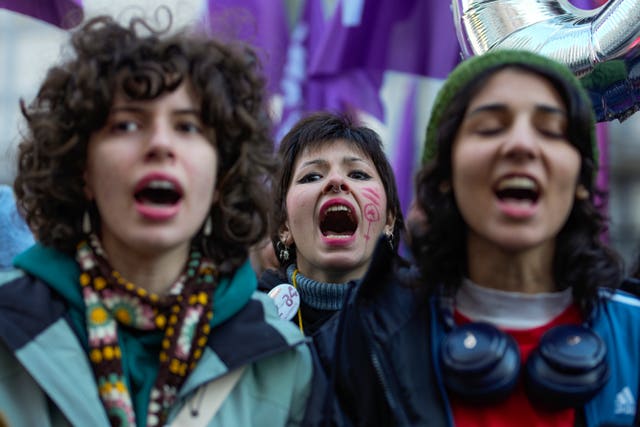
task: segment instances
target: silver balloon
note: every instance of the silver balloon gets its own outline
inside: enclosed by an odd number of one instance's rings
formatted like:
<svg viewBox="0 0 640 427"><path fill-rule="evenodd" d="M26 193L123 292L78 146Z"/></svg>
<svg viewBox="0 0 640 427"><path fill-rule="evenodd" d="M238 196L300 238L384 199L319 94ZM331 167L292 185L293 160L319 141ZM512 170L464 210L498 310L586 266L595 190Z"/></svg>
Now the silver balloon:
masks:
<svg viewBox="0 0 640 427"><path fill-rule="evenodd" d="M579 77L590 92L598 121L623 120L640 109L640 0L609 0L605 5L593 10L578 9L565 0L453 0L452 7L458 37L464 56L478 55L492 49L521 49L533 51L565 63Z"/></svg>

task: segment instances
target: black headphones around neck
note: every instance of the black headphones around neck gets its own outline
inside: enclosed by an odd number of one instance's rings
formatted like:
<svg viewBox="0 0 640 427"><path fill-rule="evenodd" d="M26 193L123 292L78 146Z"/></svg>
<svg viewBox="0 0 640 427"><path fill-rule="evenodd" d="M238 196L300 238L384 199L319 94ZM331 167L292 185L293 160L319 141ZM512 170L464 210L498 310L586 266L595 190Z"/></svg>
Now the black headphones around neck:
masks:
<svg viewBox="0 0 640 427"><path fill-rule="evenodd" d="M607 349L603 340L587 325L561 325L548 330L542 337L536 349L531 353L522 370L520 350L514 338L489 323L477 322L456 326L453 317L453 300L441 297L441 314L448 330L440 349L440 361L445 385L448 391L471 403L485 404L499 401L510 395L522 372L527 395L533 403L549 409L559 409L582 406L600 391L609 379L610 370L606 360Z"/></svg>

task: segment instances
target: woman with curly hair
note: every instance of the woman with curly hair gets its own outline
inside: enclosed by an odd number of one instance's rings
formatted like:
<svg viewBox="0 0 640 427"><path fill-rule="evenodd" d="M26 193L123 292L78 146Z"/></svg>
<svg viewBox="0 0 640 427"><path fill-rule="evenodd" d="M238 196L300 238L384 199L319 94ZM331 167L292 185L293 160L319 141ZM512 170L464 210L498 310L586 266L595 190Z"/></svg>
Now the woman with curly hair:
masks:
<svg viewBox="0 0 640 427"><path fill-rule="evenodd" d="M174 423L182 425L300 425L305 407L312 373L310 354L302 335L291 323L280 320L271 300L257 290L257 281L247 258L249 247L263 239L268 229L266 187L275 166L262 77L255 53L243 44L225 43L192 34L157 31L138 17L125 27L106 16L92 19L72 35L72 56L49 71L33 103L23 107L29 130L20 146L18 175L14 186L19 206L39 242L14 260L17 269L2 274L0 282L0 372L0 404L10 425L158 426Z"/></svg>
<svg viewBox="0 0 640 427"><path fill-rule="evenodd" d="M393 268L387 248L380 244L363 281L343 311L336 346L334 389L346 417L355 425L433 426L636 425L640 374L640 300L617 289L622 281L621 260L600 238L606 223L595 205L597 158L593 112L587 92L567 67L535 53L506 50L488 53L466 60L452 72L438 94L427 130L423 167L416 179L416 204L429 223L411 243L421 279L410 284Z"/></svg>

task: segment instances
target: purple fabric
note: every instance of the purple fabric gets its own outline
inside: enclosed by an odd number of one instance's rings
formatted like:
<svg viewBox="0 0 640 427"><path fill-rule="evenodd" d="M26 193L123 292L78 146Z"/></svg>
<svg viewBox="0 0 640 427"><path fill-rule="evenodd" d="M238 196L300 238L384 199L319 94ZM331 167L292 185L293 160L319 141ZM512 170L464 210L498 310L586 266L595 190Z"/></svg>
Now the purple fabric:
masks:
<svg viewBox="0 0 640 427"><path fill-rule="evenodd" d="M308 27L308 38L306 45L308 56L306 74L308 82L305 93L305 110L358 108L384 121L383 107L378 96L384 71L392 70L444 79L460 59L460 55L450 5L445 2L426 2L419 0L407 0L400 2L393 0L365 0L359 25L345 26L342 19L342 3L338 4L336 11L328 21L324 20L320 2L308 2L303 19Z"/></svg>
<svg viewBox="0 0 640 427"><path fill-rule="evenodd" d="M261 53L271 92L284 94L284 111L281 123L291 124L292 114L298 117L306 112L320 110L346 111L356 109L363 110L382 120L384 111L379 95L384 70L393 70L441 78L445 77L458 61L460 57L450 5L444 1L428 2L420 0L365 0L359 25L347 27L342 24L342 3L338 4L332 17L326 20L322 1L306 1L298 28L304 35L304 39L296 45L290 34L296 30L288 28L284 3L275 3L256 0L209 0L209 27L214 34L238 37L256 46Z"/></svg>
<svg viewBox="0 0 640 427"><path fill-rule="evenodd" d="M398 0L365 0L361 18L360 25L345 28L342 22L341 3L330 22L327 30L323 32L310 58L309 75L323 75L339 73L346 69L393 70L444 79L460 59L460 49L455 31L455 27L450 5L448 1Z"/></svg>
<svg viewBox="0 0 640 427"><path fill-rule="evenodd" d="M0 0L0 8L6 9L33 17L63 28L70 28L79 24L83 19L82 0Z"/></svg>
<svg viewBox="0 0 640 427"><path fill-rule="evenodd" d="M417 136L415 131L416 127L416 115L417 81L415 80L410 84L409 93L405 101L402 116L403 120L400 126L399 133L396 144L395 156L393 159L393 164L399 196L403 212L407 212L413 196L414 160L418 151L416 144Z"/></svg>
<svg viewBox="0 0 640 427"><path fill-rule="evenodd" d="M381 120L383 116L383 107L379 95L379 90L382 83L383 71L367 69L363 67L337 68L325 73L314 72L313 63L323 63L331 58L324 58L327 35L332 32L343 32L343 28L331 28L336 19L340 20L340 13L337 9L332 19L325 21L321 2L317 1L306 2L303 17L303 21L308 30L305 45L307 54L306 71L306 80L303 90L305 111L329 110L334 111L350 111L358 109L368 112ZM341 48L334 46L336 50Z"/></svg>
<svg viewBox="0 0 640 427"><path fill-rule="evenodd" d="M267 85L271 94L280 92L279 85L283 75L289 41L289 29L284 2L274 2L259 0L208 0L209 31L213 34L227 38L238 38L254 46L261 60L267 79Z"/></svg>
<svg viewBox="0 0 640 427"><path fill-rule="evenodd" d="M383 108L379 93L383 75L383 70L372 70L361 68L345 69L323 75L309 73L309 63L317 57L317 51L322 42L330 22L325 21L321 1L307 1L301 19L289 49L283 84L293 93L299 93L299 96L292 96L284 87L285 101L283 118L278 134L283 135L295 120L307 112L323 110L332 111L346 111L363 110L379 118L383 117Z"/></svg>

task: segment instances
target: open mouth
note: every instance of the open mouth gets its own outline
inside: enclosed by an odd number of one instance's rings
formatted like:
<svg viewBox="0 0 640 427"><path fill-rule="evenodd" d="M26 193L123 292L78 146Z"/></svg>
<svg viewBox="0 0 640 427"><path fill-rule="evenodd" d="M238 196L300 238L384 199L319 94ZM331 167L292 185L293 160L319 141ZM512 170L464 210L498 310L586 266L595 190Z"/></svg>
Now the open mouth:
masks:
<svg viewBox="0 0 640 427"><path fill-rule="evenodd" d="M358 223L357 219L353 214L350 207L340 204L333 204L323 211L320 215L320 230L323 235L329 237L349 237L353 235L357 229Z"/></svg>
<svg viewBox="0 0 640 427"><path fill-rule="evenodd" d="M144 185L137 189L134 194L136 201L143 204L163 206L172 206L178 203L182 197L182 190L174 183L168 180L154 179L144 183Z"/></svg>
<svg viewBox="0 0 640 427"><path fill-rule="evenodd" d="M536 181L528 177L520 176L515 177L510 177L503 179L499 182L495 191L496 196L502 201L510 201L523 202L532 204L536 203L539 197L539 189Z"/></svg>

